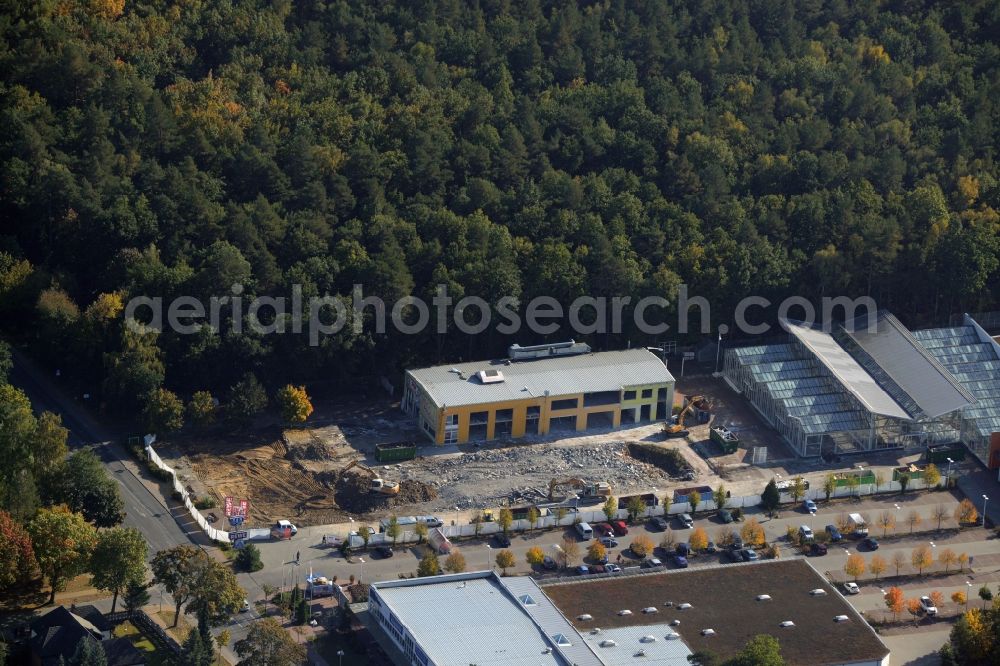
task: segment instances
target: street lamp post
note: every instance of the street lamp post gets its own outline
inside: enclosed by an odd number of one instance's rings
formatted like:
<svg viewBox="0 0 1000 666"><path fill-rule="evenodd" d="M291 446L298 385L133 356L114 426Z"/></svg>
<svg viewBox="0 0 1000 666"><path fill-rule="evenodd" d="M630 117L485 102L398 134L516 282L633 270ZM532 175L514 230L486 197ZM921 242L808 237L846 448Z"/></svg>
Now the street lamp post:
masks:
<svg viewBox="0 0 1000 666"><path fill-rule="evenodd" d="M345 653L342 649L339 649L336 653L339 659L339 666L342 666L342 663L343 657Z"/></svg>
<svg viewBox="0 0 1000 666"><path fill-rule="evenodd" d="M983 506L982 526L985 527L986 515L986 507L989 497L985 494L983 494L982 497L984 501Z"/></svg>
<svg viewBox="0 0 1000 666"><path fill-rule="evenodd" d="M971 581L967 581L966 583L968 590L966 595L965 604L966 610L968 606L968 601L972 591L972 585Z"/></svg>
<svg viewBox="0 0 1000 666"><path fill-rule="evenodd" d="M948 469L946 475L946 488L948 487L950 480L951 472L954 461L952 458L948 457L947 459L948 465Z"/></svg>
<svg viewBox="0 0 1000 666"><path fill-rule="evenodd" d="M492 547L488 544L486 544L487 558L487 568L492 570L492 560L491 555Z"/></svg>
<svg viewBox="0 0 1000 666"><path fill-rule="evenodd" d="M361 566L360 569L359 579L358 583L362 582L363 578L363 566L365 562L364 558L359 558L359 562Z"/></svg>

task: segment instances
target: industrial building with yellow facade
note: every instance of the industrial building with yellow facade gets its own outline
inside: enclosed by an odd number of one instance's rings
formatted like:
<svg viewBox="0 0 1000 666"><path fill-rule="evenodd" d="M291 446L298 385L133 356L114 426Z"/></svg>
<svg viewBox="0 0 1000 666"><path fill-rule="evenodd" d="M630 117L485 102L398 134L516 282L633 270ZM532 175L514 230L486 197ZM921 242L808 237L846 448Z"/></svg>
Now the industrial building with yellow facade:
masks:
<svg viewBox="0 0 1000 666"><path fill-rule="evenodd" d="M613 428L669 418L673 404L675 381L660 358L644 348L593 353L586 343L569 342L525 347L511 345L506 359L438 366L406 371L401 408L417 419L420 430L438 445Z"/></svg>

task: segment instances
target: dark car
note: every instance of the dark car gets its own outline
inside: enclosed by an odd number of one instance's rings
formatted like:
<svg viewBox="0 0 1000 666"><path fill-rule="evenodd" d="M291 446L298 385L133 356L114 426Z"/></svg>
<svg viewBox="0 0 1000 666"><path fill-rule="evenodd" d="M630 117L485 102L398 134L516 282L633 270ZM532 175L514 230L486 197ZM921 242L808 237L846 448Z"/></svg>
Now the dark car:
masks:
<svg viewBox="0 0 1000 666"><path fill-rule="evenodd" d="M859 549L872 550L878 550L879 546L878 542L875 538L871 537L867 537L861 541L859 545Z"/></svg>
<svg viewBox="0 0 1000 666"><path fill-rule="evenodd" d="M606 573L606 567L601 564L597 564L595 565L590 565L590 573Z"/></svg>
<svg viewBox="0 0 1000 666"><path fill-rule="evenodd" d="M734 538L730 548L737 551L744 548L744 543L740 535L734 535Z"/></svg>
<svg viewBox="0 0 1000 666"><path fill-rule="evenodd" d="M506 535L501 533L494 536L494 543L500 548L509 548L511 545L511 539Z"/></svg>
<svg viewBox="0 0 1000 666"><path fill-rule="evenodd" d="M578 565L575 570L578 575L587 575L591 572L589 566L585 565Z"/></svg>
<svg viewBox="0 0 1000 666"><path fill-rule="evenodd" d="M727 524L733 522L733 518L732 513L728 510L723 509L718 512L718 517L721 522Z"/></svg>
<svg viewBox="0 0 1000 666"><path fill-rule="evenodd" d="M679 555L675 555L673 559L674 565L678 568L688 568L688 563L687 559L683 556Z"/></svg>
<svg viewBox="0 0 1000 666"><path fill-rule="evenodd" d="M660 531L664 531L668 528L668 524L666 520L661 517L657 516L653 517L649 520L649 525L654 529Z"/></svg>
<svg viewBox="0 0 1000 666"><path fill-rule="evenodd" d="M558 568L558 564L553 558L549 556L545 556L543 560L542 567L547 570L554 570Z"/></svg>
<svg viewBox="0 0 1000 666"><path fill-rule="evenodd" d="M393 557L393 550L388 546L383 545L375 547L374 551L377 555L383 558L389 558Z"/></svg>
<svg viewBox="0 0 1000 666"><path fill-rule="evenodd" d="M618 546L618 541L610 536L604 536L599 538L599 542L607 548L612 548Z"/></svg>
<svg viewBox="0 0 1000 666"><path fill-rule="evenodd" d="M831 541L836 542L843 540L843 536L840 532L835 525L830 524L825 527L826 532L829 534Z"/></svg>
<svg viewBox="0 0 1000 666"><path fill-rule="evenodd" d="M680 556L686 557L690 555L690 549L689 544L685 543L676 544L675 553Z"/></svg>
<svg viewBox="0 0 1000 666"><path fill-rule="evenodd" d="M705 549L706 554L707 553L716 553L717 551L717 547L714 541L708 541L708 543Z"/></svg>
<svg viewBox="0 0 1000 666"><path fill-rule="evenodd" d="M739 554L743 562L747 562L756 561L760 559L757 552L751 548L745 548L741 550L740 549Z"/></svg>
<svg viewBox="0 0 1000 666"><path fill-rule="evenodd" d="M624 521L620 520L610 522L615 536L623 536L628 534L628 529Z"/></svg>
<svg viewBox="0 0 1000 666"><path fill-rule="evenodd" d="M818 542L813 542L810 546L810 555L817 556L822 556L827 554L828 550L826 545Z"/></svg>

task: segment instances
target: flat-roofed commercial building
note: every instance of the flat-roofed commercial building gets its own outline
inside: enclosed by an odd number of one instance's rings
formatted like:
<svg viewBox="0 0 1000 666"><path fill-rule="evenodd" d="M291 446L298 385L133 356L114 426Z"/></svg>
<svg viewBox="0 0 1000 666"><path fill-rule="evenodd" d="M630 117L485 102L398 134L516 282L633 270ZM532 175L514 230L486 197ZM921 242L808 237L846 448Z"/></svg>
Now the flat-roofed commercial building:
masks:
<svg viewBox="0 0 1000 666"><path fill-rule="evenodd" d="M558 431L582 431L593 428L617 428L627 424L667 419L671 413L675 381L660 359L646 349L636 349L593 353L586 344L571 342L528 347L512 346L506 359L465 363L406 371L402 409L416 418L421 431L437 444L445 444L549 434Z"/></svg>
<svg viewBox="0 0 1000 666"><path fill-rule="evenodd" d="M475 665L480 666L536 665L621 666L639 663L686 666L692 653L709 650L723 660L735 657L752 637L763 634L777 638L784 660L791 666L888 666L890 650L847 600L804 559L720 565L665 571L642 571L555 579L539 582L528 576L502 577L491 571L375 583L371 586L367 618L376 636L398 664L409 666Z"/></svg>

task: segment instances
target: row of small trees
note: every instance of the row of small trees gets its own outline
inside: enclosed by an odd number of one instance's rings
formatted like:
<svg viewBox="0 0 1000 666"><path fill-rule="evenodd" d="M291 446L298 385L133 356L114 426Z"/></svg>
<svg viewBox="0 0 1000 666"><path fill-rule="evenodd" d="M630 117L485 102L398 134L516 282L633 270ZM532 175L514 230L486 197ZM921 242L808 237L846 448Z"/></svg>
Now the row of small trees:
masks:
<svg viewBox="0 0 1000 666"><path fill-rule="evenodd" d="M884 600L886 606L893 614L895 620L905 609L916 618L921 615L923 608L918 598L906 599L903 590L898 587L891 587L885 591ZM988 584L983 584L978 590L978 595L983 603L983 609L993 600L994 594ZM957 590L949 598L957 605L967 607L969 598L964 590ZM932 605L940 609L945 604L945 598L942 592L935 590L928 593Z"/></svg>
<svg viewBox="0 0 1000 666"><path fill-rule="evenodd" d="M921 576L924 570L932 566L935 561L934 553L928 545L922 545L912 549L909 559L903 551L896 550L890 561L878 554L873 555L871 559L867 564L862 554L849 554L843 570L856 581L867 571L877 580L885 573L891 564L897 577L909 563ZM957 553L951 549L945 548L938 553L936 560L943 568L944 573L948 573L952 568L957 566L963 572L969 563L969 556L965 553Z"/></svg>
<svg viewBox="0 0 1000 666"><path fill-rule="evenodd" d="M236 422L246 422L269 405L266 390L252 373L247 373L242 379L230 388L229 399L224 410L220 410L216 399L207 391L195 391L186 406L178 396L170 390L160 387L152 390L147 396L143 413L145 425L153 432L163 434L175 431L183 427L186 418L192 423L202 426L212 424L221 412L227 418ZM283 419L287 423L304 423L313 411L313 406L304 386L289 385L279 388L274 397Z"/></svg>

